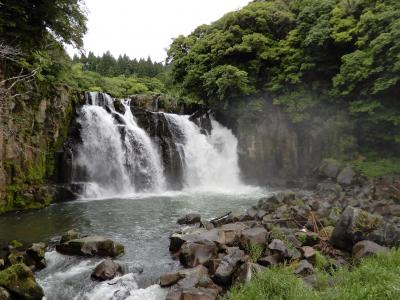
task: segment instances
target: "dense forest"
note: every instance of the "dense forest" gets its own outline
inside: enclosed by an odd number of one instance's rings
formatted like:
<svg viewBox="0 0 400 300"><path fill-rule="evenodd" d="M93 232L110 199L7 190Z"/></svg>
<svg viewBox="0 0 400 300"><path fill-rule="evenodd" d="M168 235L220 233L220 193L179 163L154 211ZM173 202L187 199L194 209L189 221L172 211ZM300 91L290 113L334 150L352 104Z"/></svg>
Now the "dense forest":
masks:
<svg viewBox="0 0 400 300"><path fill-rule="evenodd" d="M295 123L307 122L309 117L330 104L341 107L349 112L358 126L360 142L367 147L374 147L395 152L399 150L400 140L400 104L399 100L400 86L400 2L395 0L270 0L252 2L241 10L229 13L214 23L200 26L190 35L176 37L168 52L168 61L172 68L172 76L175 84L179 86L183 94L213 106L228 106L240 101L246 102L246 96L269 95L275 104L284 107Z"/></svg>

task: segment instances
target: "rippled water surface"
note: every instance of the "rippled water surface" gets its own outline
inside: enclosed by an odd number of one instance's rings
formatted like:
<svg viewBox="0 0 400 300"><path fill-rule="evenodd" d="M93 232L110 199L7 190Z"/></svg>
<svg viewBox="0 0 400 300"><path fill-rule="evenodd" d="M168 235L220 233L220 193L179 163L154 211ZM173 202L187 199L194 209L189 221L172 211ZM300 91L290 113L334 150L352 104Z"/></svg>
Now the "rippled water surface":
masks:
<svg viewBox="0 0 400 300"><path fill-rule="evenodd" d="M251 188L233 193L195 191L187 192L170 192L157 195L137 195L133 197L95 200L85 200L54 205L42 210L4 216L0 217L0 239L7 240L16 239L25 242L33 242L44 241L50 244L58 239L62 233L73 228L85 234L97 234L115 239L125 246L125 254L118 259L123 265L127 274L110 282L97 283L91 280L90 275L95 265L102 259L94 258L80 258L61 255L53 251L47 253L48 267L37 274L38 281L43 286L47 299L163 299L166 292L156 285L158 277L163 273L179 268L179 263L172 259L168 251L169 241L168 236L177 228L176 221L182 215L193 212L199 213L205 218L217 217L229 211L242 211L250 205L254 204L268 193L266 190Z"/></svg>

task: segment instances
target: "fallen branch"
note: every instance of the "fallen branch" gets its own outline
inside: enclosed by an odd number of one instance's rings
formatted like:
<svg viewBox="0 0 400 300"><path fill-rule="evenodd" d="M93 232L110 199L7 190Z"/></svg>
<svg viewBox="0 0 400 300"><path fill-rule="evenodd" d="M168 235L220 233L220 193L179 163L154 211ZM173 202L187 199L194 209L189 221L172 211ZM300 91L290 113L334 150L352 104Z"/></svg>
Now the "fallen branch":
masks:
<svg viewBox="0 0 400 300"><path fill-rule="evenodd" d="M228 216L233 212L229 212L224 215L216 218L215 218L209 221L211 222L215 222L227 217Z"/></svg>

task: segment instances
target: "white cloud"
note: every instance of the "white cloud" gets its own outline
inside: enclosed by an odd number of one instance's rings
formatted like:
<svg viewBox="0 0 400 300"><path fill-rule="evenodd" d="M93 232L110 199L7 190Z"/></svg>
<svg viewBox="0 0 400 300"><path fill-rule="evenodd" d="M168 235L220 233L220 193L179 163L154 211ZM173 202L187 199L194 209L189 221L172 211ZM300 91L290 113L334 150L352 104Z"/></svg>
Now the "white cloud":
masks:
<svg viewBox="0 0 400 300"><path fill-rule="evenodd" d="M93 51L96 55L100 55L108 50L115 56L125 53L131 57L145 57L150 56L153 60L162 61L167 57L165 50L171 43L173 38L182 34L186 35L193 31L198 25L211 23L221 17L226 13L240 8L247 4L250 0L114 0L110 1L102 0L85 0L88 11L88 32L84 38L84 47L86 51ZM74 50L68 49L71 54Z"/></svg>

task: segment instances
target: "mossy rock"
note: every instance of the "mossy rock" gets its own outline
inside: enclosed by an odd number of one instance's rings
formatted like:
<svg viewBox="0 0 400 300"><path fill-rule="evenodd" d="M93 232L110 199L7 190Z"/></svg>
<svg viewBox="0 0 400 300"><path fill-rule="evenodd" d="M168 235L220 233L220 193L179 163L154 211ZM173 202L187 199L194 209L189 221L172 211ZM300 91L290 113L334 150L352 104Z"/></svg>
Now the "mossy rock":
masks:
<svg viewBox="0 0 400 300"><path fill-rule="evenodd" d="M26 265L22 264L16 264L0 272L0 285L16 295L21 298L31 300L42 299L44 295L43 289L39 285L36 281L34 277L33 273Z"/></svg>

